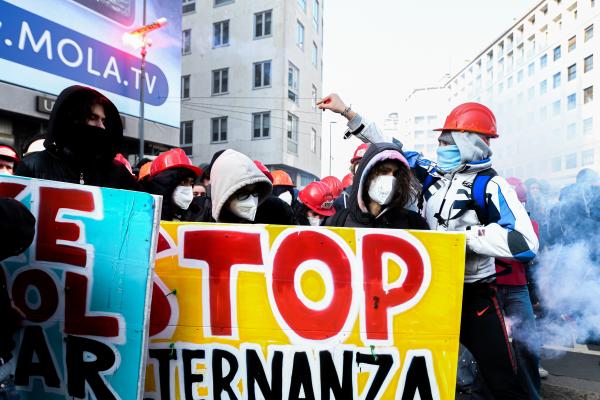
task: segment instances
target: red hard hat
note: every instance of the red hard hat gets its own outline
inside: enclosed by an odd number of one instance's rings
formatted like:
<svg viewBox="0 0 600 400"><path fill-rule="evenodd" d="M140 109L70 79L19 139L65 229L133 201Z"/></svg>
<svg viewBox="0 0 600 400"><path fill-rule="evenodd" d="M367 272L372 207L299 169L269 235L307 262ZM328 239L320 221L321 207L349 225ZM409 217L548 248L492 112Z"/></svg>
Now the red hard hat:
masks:
<svg viewBox="0 0 600 400"><path fill-rule="evenodd" d="M149 176L150 174L151 167L152 163L150 162L143 164L142 167L140 169L139 173L138 180L143 180Z"/></svg>
<svg viewBox="0 0 600 400"><path fill-rule="evenodd" d="M16 163L19 162L19 157L16 151L11 146L5 145L0 145L0 157L3 157L11 159Z"/></svg>
<svg viewBox="0 0 600 400"><path fill-rule="evenodd" d="M334 196L332 195L330 187L321 181L316 181L309 184L299 192L299 198L301 202L313 211L324 216L330 216L334 215L336 211L333 206Z"/></svg>
<svg viewBox="0 0 600 400"><path fill-rule="evenodd" d="M363 157L369 146L369 144L365 143L363 143L357 147L354 153L353 157L349 163L354 164L360 161Z"/></svg>
<svg viewBox="0 0 600 400"><path fill-rule="evenodd" d="M151 163L150 176L153 177L164 171L175 168L184 168L193 172L196 178L202 174L202 170L192 164L189 158L181 148L174 148L162 153Z"/></svg>
<svg viewBox="0 0 600 400"><path fill-rule="evenodd" d="M274 179L272 174L270 172L267 167L266 167L259 161L257 160L253 160L254 164L264 173L271 182L272 184L274 180Z"/></svg>
<svg viewBox="0 0 600 400"><path fill-rule="evenodd" d="M290 186L295 187L295 186L290 176L285 171L281 170L273 170L271 172L273 179L273 186Z"/></svg>
<svg viewBox="0 0 600 400"><path fill-rule="evenodd" d="M329 186L334 197L336 198L340 195L343 190L343 186L341 181L336 177L332 176L328 176L321 179L321 182L325 183L328 187Z"/></svg>
<svg viewBox="0 0 600 400"><path fill-rule="evenodd" d="M119 153L115 156L115 160L124 165L130 173L130 174L134 175L133 174L132 168L128 160L120 153Z"/></svg>
<svg viewBox="0 0 600 400"><path fill-rule="evenodd" d="M453 109L447 117L443 128L435 129L435 131L455 131L472 132L496 138L499 136L497 132L496 119L491 110L485 106L479 103L469 102L460 105Z"/></svg>
<svg viewBox="0 0 600 400"><path fill-rule="evenodd" d="M343 189L344 189L352 185L353 181L353 177L354 177L352 173L348 173L342 180L342 185Z"/></svg>
<svg viewBox="0 0 600 400"><path fill-rule="evenodd" d="M514 177L509 177L508 179L507 177L507 182L513 187L516 192L518 198L521 203L526 203L527 201L527 195L525 186L522 181L518 178Z"/></svg>

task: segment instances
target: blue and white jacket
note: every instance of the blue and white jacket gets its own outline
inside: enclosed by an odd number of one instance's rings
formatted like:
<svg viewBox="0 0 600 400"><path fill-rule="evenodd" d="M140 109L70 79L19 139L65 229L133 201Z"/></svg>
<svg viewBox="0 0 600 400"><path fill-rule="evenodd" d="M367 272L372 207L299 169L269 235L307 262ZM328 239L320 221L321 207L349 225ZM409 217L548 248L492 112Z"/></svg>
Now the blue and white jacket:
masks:
<svg viewBox="0 0 600 400"><path fill-rule="evenodd" d="M494 258L507 258L527 262L536 256L539 244L530 219L524 207L519 201L513 188L505 179L495 175L486 186L486 195L489 221L484 225L480 220L475 210L466 206L472 203L472 185L478 172L491 168L492 163L490 159L466 164L451 174L443 174L433 162L423 158L420 153L405 151L405 155L416 177L423 183L428 175L439 178L425 193L422 213L432 230L451 232L464 232L467 240L467 248L465 272L465 283L473 283L491 276L496 272ZM346 136L353 135L368 143L385 142L396 139L386 138L374 123L369 123L357 115L348 125Z"/></svg>

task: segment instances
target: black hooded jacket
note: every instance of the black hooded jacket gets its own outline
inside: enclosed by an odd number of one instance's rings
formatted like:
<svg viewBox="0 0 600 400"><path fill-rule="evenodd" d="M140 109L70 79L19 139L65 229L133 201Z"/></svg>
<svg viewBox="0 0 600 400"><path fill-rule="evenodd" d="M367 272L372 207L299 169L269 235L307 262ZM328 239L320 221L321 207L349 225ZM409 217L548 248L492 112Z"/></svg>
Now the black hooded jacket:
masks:
<svg viewBox="0 0 600 400"><path fill-rule="evenodd" d="M140 190L136 180L122 164L114 160L123 137L123 128L118 110L108 99L98 92L90 88L75 85L63 90L56 100L50 117L48 130L44 144L46 150L28 155L18 165L14 175L73 183L120 189ZM101 97L106 118L104 136L95 143L89 132L98 132L98 128L85 126L86 112L84 105ZM89 135L89 144L85 144L87 139L79 135Z"/></svg>
<svg viewBox="0 0 600 400"><path fill-rule="evenodd" d="M416 212L395 206L390 206L377 218L367 212L360 210L359 197L363 194L359 192L360 183L365 181L372 166L368 166L370 161L378 155L386 150L393 150L401 152L401 148L395 144L391 143L377 143L371 145L363 157L356 172L352 187L352 191L349 196L347 208L339 211L334 215L325 221L326 226L352 227L359 228L380 228L411 229L428 230L429 228L425 220ZM363 191L368 189L363 186ZM384 159L378 161L384 161Z"/></svg>
<svg viewBox="0 0 600 400"><path fill-rule="evenodd" d="M172 168L164 171L149 179L145 185L145 191L152 194L162 196L162 201L161 220L168 221L178 220L179 221L191 221L191 210L183 210L174 204L172 197L177 186L184 180L190 177L194 177L193 173L186 169L182 168Z"/></svg>
<svg viewBox="0 0 600 400"><path fill-rule="evenodd" d="M35 218L28 209L19 202L13 199L5 198L0 198L0 261L12 256L20 254L28 248L34 239L35 229ZM8 293L5 274L0 266L0 314L2 317L2 327L0 330L0 357L6 361L10 360L12 356L12 352L15 346L13 336L20 325L21 317L13 308Z"/></svg>

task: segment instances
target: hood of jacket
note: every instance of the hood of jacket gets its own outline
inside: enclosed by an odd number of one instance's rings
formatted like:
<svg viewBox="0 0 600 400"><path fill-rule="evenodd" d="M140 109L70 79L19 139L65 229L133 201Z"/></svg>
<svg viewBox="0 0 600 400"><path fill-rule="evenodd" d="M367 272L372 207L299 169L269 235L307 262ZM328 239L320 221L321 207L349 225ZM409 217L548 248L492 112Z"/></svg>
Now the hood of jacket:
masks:
<svg viewBox="0 0 600 400"><path fill-rule="evenodd" d="M477 162L488 159L492 156L492 152L489 146L482 139L479 134L468 132L452 132L452 137L459 150L461 157L461 164L477 163Z"/></svg>
<svg viewBox="0 0 600 400"><path fill-rule="evenodd" d="M48 129L44 143L45 148L54 153L59 153L64 151L68 146L68 137L78 125L85 116L86 110L83 104L88 104L94 99L100 97L104 99L103 103L106 119L104 124L116 156L117 150L121 143L123 138L123 128L121 119L118 110L111 101L99 92L91 88L76 85L66 88L61 92L56 100L51 113L49 121Z"/></svg>
<svg viewBox="0 0 600 400"><path fill-rule="evenodd" d="M161 195L163 198L162 205L161 220L171 221L177 214L181 216L187 210L182 210L174 204L172 196L175 189L184 179L195 176L190 170L183 168L173 168L165 170L148 180L145 184L145 190L150 193L156 195Z"/></svg>
<svg viewBox="0 0 600 400"><path fill-rule="evenodd" d="M367 178L370 172L377 163L388 160L395 160L399 161L408 168L408 163L402 152L401 147L394 143L374 143L369 146L362 159L355 174L351 193L349 197L348 208L354 219L360 223L367 225L376 218L369 213L367 206L364 202L362 194L367 188L365 187Z"/></svg>
<svg viewBox="0 0 600 400"><path fill-rule="evenodd" d="M228 149L218 156L212 165L210 174L211 178L211 187L212 215L215 221L222 222L221 217L224 206L234 193L245 186L256 184L258 188L260 205L271 193L272 189L271 181L267 178L263 172L259 170L252 160L245 155L232 149Z"/></svg>

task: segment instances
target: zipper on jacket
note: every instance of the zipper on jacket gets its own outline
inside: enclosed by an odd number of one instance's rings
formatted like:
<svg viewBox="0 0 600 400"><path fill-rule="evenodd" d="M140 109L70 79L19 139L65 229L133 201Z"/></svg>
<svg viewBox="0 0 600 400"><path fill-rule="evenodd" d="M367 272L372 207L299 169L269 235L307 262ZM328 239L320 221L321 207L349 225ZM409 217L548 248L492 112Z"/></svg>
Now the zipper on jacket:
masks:
<svg viewBox="0 0 600 400"><path fill-rule="evenodd" d="M83 185L85 184L83 172L80 172L80 184Z"/></svg>

